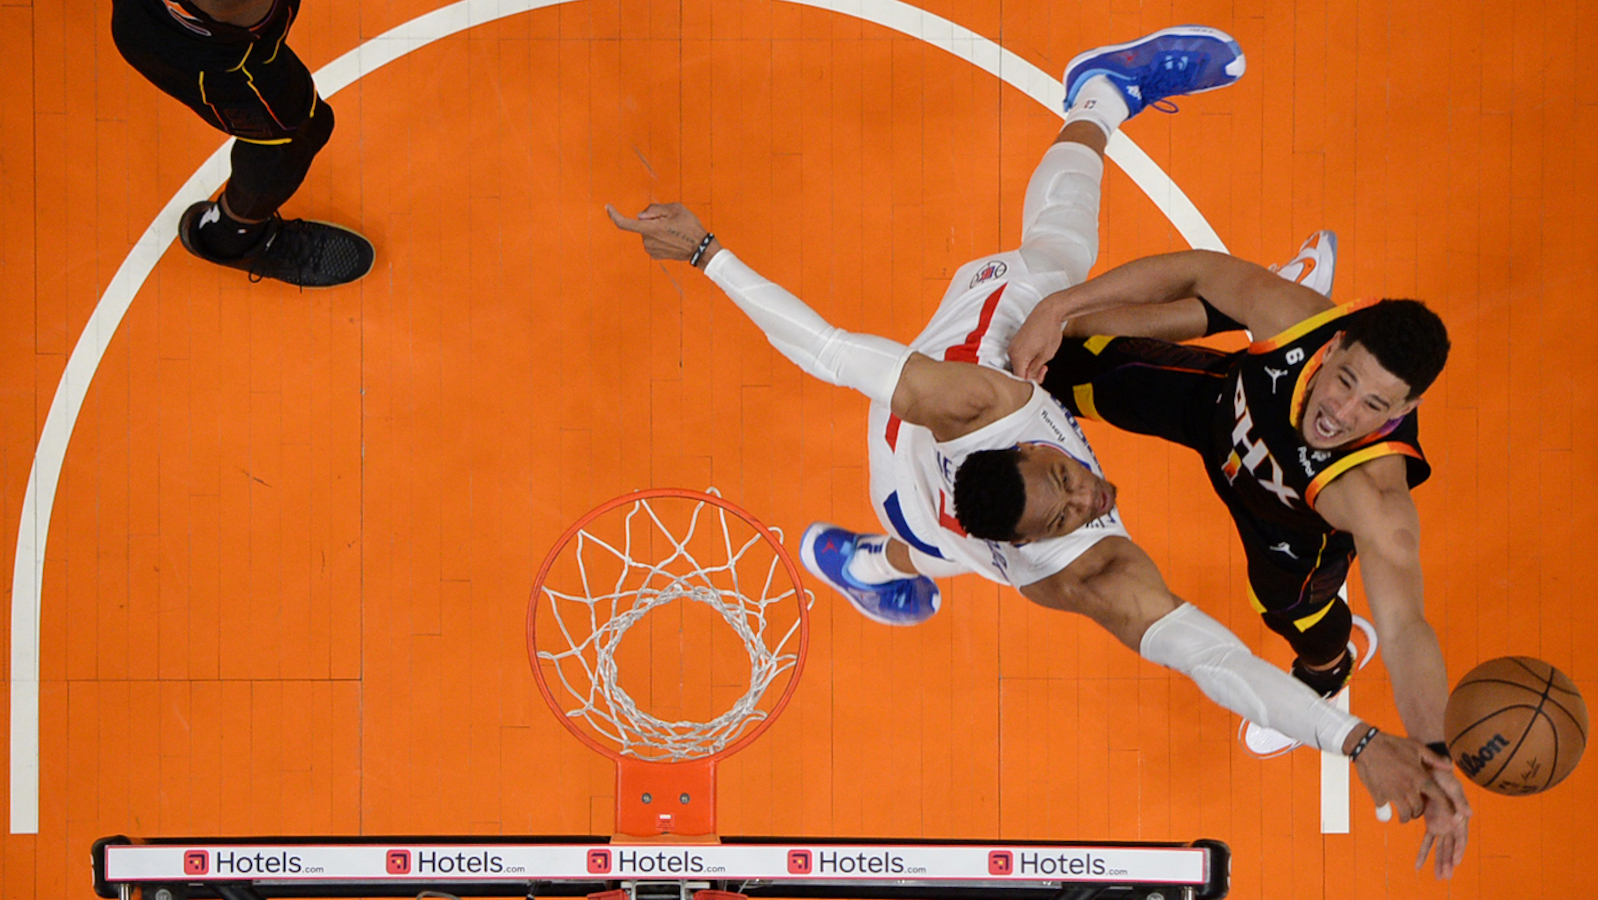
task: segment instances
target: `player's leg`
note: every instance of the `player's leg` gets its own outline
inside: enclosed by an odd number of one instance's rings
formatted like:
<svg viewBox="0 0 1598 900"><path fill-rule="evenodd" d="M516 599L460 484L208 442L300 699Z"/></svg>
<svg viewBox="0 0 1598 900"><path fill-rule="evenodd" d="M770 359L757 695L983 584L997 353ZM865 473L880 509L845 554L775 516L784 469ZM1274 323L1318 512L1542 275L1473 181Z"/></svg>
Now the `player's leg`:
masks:
<svg viewBox="0 0 1598 900"><path fill-rule="evenodd" d="M1232 510L1248 562L1249 602L1268 627L1287 641L1295 653L1291 674L1323 697L1332 698L1343 690L1356 668L1368 664L1376 648L1374 628L1352 613L1340 592L1352 562L1352 548L1339 539L1314 536L1277 540L1285 535L1263 533L1252 520ZM1298 745L1285 735L1252 723L1245 723L1240 737L1251 752L1263 757L1279 755ZM1356 624L1366 637L1365 650L1360 652L1351 638Z"/></svg>
<svg viewBox="0 0 1598 900"><path fill-rule="evenodd" d="M1217 89L1238 80L1246 67L1242 51L1234 39L1219 30L1192 26L1166 29L1125 44L1097 48L1079 55L1067 66L1063 79L1066 90L1066 124L1030 179L1023 211L1023 258L1034 273L1063 272L1074 284L1086 279L1098 252L1098 214L1104 150L1108 139L1124 120L1151 105L1165 110L1168 98Z"/></svg>
<svg viewBox="0 0 1598 900"><path fill-rule="evenodd" d="M370 270L375 254L369 242L354 231L326 223L279 219L276 210L299 188L314 158L330 137L334 122L332 109L318 97L309 70L284 42L292 15L284 15L253 40L227 40L195 34L161 17L169 15L159 5L135 0L115 0L112 21L112 35L122 57L156 87L185 104L213 126L237 139L232 154L233 171L220 201L193 204L178 223L183 247L204 260L303 286L330 286L355 280Z"/></svg>

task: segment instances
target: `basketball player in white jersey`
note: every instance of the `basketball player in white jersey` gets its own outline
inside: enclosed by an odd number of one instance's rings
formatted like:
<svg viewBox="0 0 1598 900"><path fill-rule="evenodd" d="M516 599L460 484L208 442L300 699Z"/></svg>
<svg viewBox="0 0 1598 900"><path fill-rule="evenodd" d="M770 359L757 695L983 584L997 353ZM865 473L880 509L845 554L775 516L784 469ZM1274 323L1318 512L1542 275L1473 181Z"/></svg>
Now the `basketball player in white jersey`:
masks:
<svg viewBox="0 0 1598 900"><path fill-rule="evenodd" d="M870 617L897 625L922 621L938 608L937 588L929 577L972 572L1014 587L1040 605L1089 616L1140 655L1188 675L1219 705L1320 748L1349 755L1377 805L1391 802L1402 822L1418 816L1429 802L1453 809L1461 829L1470 809L1456 782L1441 786L1431 774L1450 765L1417 742L1390 735L1326 703L1302 683L1258 658L1222 624L1171 594L1150 558L1130 540L1115 510L1115 487L1108 482L1072 415L1042 389L1006 372L1008 340L1042 298L1085 280L1096 257L1100 184L1107 138L1126 118L1167 98L1221 88L1241 76L1245 60L1235 41L1213 28L1181 27L1080 55L1066 70L1067 121L1030 180L1023 215L1023 241L1020 249L979 259L961 267L927 329L910 346L833 327L800 300L738 260L681 204L653 204L633 219L607 208L617 227L640 234L651 258L687 261L710 277L791 361L821 380L859 390L873 401L870 417L872 499L890 535L860 535L829 525L812 526L801 545L805 564ZM964 523L985 514L982 495L955 487L982 481L977 469L996 455L1007 455L1024 488L1024 506L1007 542L971 538Z"/></svg>

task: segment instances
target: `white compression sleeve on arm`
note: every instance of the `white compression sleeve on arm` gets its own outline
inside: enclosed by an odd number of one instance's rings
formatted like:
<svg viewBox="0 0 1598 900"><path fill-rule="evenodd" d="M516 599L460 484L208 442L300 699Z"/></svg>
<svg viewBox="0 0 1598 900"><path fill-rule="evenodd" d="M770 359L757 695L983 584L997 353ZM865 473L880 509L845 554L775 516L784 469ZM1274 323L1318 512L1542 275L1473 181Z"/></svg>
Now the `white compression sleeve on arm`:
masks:
<svg viewBox="0 0 1598 900"><path fill-rule="evenodd" d="M1322 699L1306 685L1254 655L1229 629L1193 605L1185 603L1150 626L1142 637L1140 655L1189 676L1205 694L1220 705L1260 725L1272 728L1308 745L1337 753L1359 720Z"/></svg>
<svg viewBox="0 0 1598 900"><path fill-rule="evenodd" d="M706 265L705 272L766 335L773 346L807 373L829 383L858 390L876 402L890 403L903 367L912 351L903 344L875 335L851 333L831 325L796 296L757 273L724 248Z"/></svg>

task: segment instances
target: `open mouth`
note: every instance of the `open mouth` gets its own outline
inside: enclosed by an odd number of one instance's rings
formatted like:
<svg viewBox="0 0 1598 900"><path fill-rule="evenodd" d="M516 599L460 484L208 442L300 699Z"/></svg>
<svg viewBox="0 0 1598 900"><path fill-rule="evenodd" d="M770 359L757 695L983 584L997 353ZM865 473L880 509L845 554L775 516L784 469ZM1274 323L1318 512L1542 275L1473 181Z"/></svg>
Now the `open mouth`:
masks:
<svg viewBox="0 0 1598 900"><path fill-rule="evenodd" d="M1330 440L1334 438L1340 433L1341 429L1337 424L1318 412L1314 418L1313 429L1318 438L1325 440Z"/></svg>

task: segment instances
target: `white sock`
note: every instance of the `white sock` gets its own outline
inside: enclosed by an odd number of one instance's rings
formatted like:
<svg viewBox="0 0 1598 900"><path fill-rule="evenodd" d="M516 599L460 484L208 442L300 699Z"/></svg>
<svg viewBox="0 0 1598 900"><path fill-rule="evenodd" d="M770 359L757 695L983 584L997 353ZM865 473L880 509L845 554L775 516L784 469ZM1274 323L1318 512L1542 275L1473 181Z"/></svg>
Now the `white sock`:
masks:
<svg viewBox="0 0 1598 900"><path fill-rule="evenodd" d="M1065 125L1080 120L1092 121L1110 135L1129 117L1129 109L1121 92L1107 76L1099 75L1087 80L1078 93L1075 102L1067 112Z"/></svg>
<svg viewBox="0 0 1598 900"><path fill-rule="evenodd" d="M914 572L901 572L888 562L887 547L891 539L886 535L860 535L856 541L856 550L849 562L847 571L850 576L865 584L882 584L890 581L916 576Z"/></svg>

